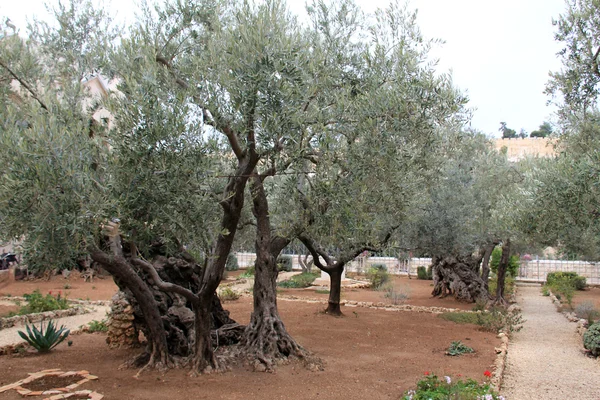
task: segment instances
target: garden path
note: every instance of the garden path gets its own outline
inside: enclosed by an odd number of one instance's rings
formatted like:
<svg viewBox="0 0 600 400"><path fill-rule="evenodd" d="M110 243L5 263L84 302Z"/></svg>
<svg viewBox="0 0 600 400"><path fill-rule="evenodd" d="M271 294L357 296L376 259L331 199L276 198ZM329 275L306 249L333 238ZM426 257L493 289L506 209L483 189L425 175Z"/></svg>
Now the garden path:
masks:
<svg viewBox="0 0 600 400"><path fill-rule="evenodd" d="M542 296L539 286L518 286L518 302L521 306L523 317L526 321L522 330L515 334L509 346L506 369L501 392L508 400L559 399L600 400L600 366L599 362L586 356L583 350L582 339L576 332L576 326L558 312L549 297Z"/></svg>
<svg viewBox="0 0 600 400"><path fill-rule="evenodd" d="M85 326L90 322L94 320L100 321L106 318L106 314L110 309L110 307L98 305L91 306L86 306L94 310L89 313L55 319L54 321L57 326L65 325L66 328L71 330L71 332L75 332L79 330L81 326ZM22 343L24 341L18 334L18 330L24 330L24 326L17 326L0 330L0 347ZM34 324L39 327L39 323Z"/></svg>

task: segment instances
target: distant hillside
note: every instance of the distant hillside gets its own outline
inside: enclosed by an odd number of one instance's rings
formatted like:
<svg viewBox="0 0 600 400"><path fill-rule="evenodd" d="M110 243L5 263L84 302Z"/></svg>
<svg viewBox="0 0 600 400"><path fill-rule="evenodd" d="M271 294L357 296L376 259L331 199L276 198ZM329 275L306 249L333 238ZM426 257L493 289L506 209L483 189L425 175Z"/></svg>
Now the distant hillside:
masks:
<svg viewBox="0 0 600 400"><path fill-rule="evenodd" d="M537 155L543 157L551 157L555 155L553 144L553 140L542 138L524 138L526 139L517 138L515 139L495 139L495 147L500 151L502 147L506 147L508 159L511 161L517 161L528 155Z"/></svg>

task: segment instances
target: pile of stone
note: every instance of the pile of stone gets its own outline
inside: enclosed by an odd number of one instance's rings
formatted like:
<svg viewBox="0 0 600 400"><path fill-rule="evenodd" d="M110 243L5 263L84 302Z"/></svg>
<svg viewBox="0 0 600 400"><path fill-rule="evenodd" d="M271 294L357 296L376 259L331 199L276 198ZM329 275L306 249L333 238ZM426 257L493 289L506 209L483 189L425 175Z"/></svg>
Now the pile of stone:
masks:
<svg viewBox="0 0 600 400"><path fill-rule="evenodd" d="M134 310L132 306L127 300L122 292L119 292L113 296L111 306L108 323L108 334L106 340L110 348L127 347L132 347L139 345L138 336L138 331L134 323Z"/></svg>

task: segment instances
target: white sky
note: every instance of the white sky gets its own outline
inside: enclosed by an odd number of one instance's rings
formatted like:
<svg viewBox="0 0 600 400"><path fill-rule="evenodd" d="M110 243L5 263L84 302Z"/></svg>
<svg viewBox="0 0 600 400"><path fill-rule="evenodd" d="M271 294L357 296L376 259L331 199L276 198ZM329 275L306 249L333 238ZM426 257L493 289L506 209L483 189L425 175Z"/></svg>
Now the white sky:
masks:
<svg viewBox="0 0 600 400"><path fill-rule="evenodd" d="M417 21L426 37L443 39L447 43L434 51L434 56L440 59L440 71L452 70L455 85L468 94L470 108L476 108L471 126L491 135L498 136L499 121L506 121L508 126L518 132L523 127L528 133L536 129L543 121L551 119L554 109L546 105L548 98L543 92L548 78L548 72L561 68L556 55L561 46L554 40L554 28L551 21L565 10L565 0L411 0L410 6L419 10ZM18 28L25 30L27 17L35 14L44 19L44 0L0 0L0 18L10 17ZM120 19L131 20L135 9L135 0L106 0ZM356 0L369 13L388 4L388 0ZM299 12L304 9L304 1L287 0L293 10Z"/></svg>

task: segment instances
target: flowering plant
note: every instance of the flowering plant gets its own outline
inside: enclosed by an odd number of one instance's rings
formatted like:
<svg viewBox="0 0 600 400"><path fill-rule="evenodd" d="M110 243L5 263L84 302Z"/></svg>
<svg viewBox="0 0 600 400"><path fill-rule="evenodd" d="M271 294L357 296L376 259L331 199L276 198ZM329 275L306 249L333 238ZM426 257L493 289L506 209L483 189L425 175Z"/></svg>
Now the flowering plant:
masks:
<svg viewBox="0 0 600 400"><path fill-rule="evenodd" d="M488 383L479 383L472 379L467 379L466 381L458 380L453 381L450 376L445 376L441 379L427 371L424 378L418 382L416 390L410 390L403 395L402 400L449 400L453 399L476 400L504 400L504 397L497 394L493 391ZM491 376L491 372L486 370L483 375L489 378Z"/></svg>

